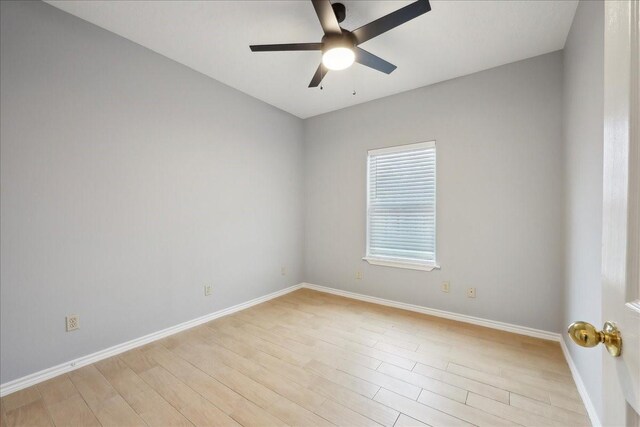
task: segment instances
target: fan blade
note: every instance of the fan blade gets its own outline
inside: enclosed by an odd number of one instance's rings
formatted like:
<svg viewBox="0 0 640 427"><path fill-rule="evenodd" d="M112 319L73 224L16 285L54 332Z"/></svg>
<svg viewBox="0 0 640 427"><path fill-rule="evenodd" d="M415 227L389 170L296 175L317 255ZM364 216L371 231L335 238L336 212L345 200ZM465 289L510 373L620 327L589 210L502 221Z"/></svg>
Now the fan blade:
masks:
<svg viewBox="0 0 640 427"><path fill-rule="evenodd" d="M429 0L418 0L383 17L369 23L357 29L352 32L356 39L358 45L411 20L431 10Z"/></svg>
<svg viewBox="0 0 640 427"><path fill-rule="evenodd" d="M255 52L276 51L313 51L322 49L323 43L293 43L291 44L278 44L256 45L251 45L250 47L251 51Z"/></svg>
<svg viewBox="0 0 640 427"><path fill-rule="evenodd" d="M308 87L310 88L313 87L317 87L321 82L325 75L327 74L328 70L322 63L320 63Z"/></svg>
<svg viewBox="0 0 640 427"><path fill-rule="evenodd" d="M341 34L342 32L338 21L333 10L330 0L312 0L313 5L321 25L325 34Z"/></svg>
<svg viewBox="0 0 640 427"><path fill-rule="evenodd" d="M355 61L361 64L382 72L388 74L394 71L397 67L381 58L361 48L356 47L355 52Z"/></svg>

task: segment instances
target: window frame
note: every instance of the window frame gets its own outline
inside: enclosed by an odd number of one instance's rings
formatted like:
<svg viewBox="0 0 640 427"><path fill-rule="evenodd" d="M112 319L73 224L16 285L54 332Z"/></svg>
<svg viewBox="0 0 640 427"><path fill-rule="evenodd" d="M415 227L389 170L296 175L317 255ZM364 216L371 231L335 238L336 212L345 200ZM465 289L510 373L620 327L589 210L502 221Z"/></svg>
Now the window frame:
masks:
<svg viewBox="0 0 640 427"><path fill-rule="evenodd" d="M437 194L438 188L437 181L437 158L436 141L433 140L368 150L366 162L366 240L365 255L362 259L373 265L425 271L430 271L441 268L437 261ZM434 261L423 261L415 259L405 258L397 258L385 256L370 255L370 216L369 212L370 206L370 159L372 155L389 154L425 148L434 148L435 154L434 174L435 178L434 203Z"/></svg>

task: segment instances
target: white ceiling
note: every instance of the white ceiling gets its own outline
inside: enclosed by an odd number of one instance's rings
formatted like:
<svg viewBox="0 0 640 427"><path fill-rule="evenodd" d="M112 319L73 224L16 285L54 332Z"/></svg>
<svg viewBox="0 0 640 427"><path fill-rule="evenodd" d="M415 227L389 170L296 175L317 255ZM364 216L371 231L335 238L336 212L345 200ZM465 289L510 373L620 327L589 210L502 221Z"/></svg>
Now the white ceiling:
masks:
<svg viewBox="0 0 640 427"><path fill-rule="evenodd" d="M321 41L322 31L310 1L78 1L51 0L50 4L124 37L239 90L302 118L308 117L512 62L558 50L563 48L577 5L577 0L481 1L431 1L432 11L363 44L363 48L399 66L392 74L386 75L357 64L348 70L331 72L324 78L324 90L307 88L322 56L319 52L252 53L248 45L260 44ZM411 1L370 1L344 0L348 15L341 25L350 31L403 6Z"/></svg>

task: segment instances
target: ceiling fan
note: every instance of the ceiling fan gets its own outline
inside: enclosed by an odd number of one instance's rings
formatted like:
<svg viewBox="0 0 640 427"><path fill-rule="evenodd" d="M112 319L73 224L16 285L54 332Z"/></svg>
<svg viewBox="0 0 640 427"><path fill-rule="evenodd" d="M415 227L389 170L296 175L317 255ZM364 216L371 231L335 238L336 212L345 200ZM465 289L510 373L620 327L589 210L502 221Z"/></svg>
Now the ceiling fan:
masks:
<svg viewBox="0 0 640 427"><path fill-rule="evenodd" d="M345 30L338 25L346 18L346 9L343 3L332 3L328 0L311 0L325 34L320 43L303 43L281 44L251 45L250 49L254 52L277 51L322 51L322 61L318 67L308 87L317 87L329 70L342 70L351 66L354 61L387 74L393 72L397 67L381 58L357 46L381 34L407 22L431 10L429 0L418 0L408 5L352 31Z"/></svg>

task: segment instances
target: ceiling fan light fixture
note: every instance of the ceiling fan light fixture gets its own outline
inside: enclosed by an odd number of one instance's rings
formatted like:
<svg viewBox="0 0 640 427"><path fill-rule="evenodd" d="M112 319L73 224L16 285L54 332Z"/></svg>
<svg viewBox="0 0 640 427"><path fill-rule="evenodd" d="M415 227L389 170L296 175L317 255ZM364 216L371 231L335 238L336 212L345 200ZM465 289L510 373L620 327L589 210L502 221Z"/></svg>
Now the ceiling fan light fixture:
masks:
<svg viewBox="0 0 640 427"><path fill-rule="evenodd" d="M323 65L330 70L343 70L349 67L354 63L355 59L355 54L352 48L346 47L334 47L327 50L323 53L322 60Z"/></svg>
<svg viewBox="0 0 640 427"><path fill-rule="evenodd" d="M343 70L348 68L355 62L389 75L398 67L363 49L359 45L415 18L431 10L430 0L415 0L411 3L352 31L341 28L340 23L344 21L346 14L346 7L341 3L330 0L311 0L312 4L324 33L320 43L296 43L257 45L249 45L252 52L285 51L322 51L322 60L309 84L308 88L314 88L319 86L329 70Z"/></svg>

